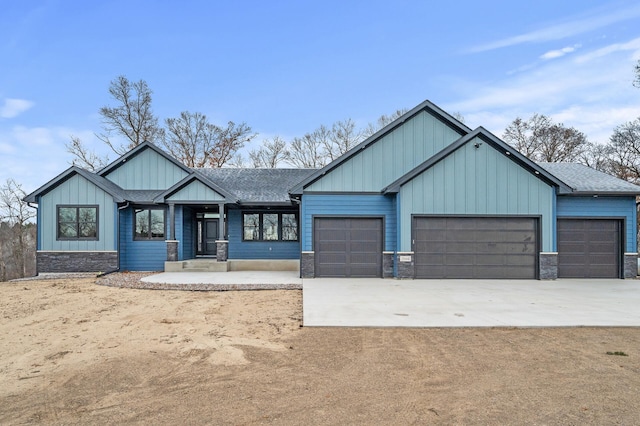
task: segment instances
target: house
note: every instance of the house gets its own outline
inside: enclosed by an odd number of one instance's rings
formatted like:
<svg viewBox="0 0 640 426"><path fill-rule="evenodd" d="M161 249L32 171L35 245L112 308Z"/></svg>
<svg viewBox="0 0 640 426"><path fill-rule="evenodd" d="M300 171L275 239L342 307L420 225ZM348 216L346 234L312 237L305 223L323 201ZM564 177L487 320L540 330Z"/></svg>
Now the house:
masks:
<svg viewBox="0 0 640 426"><path fill-rule="evenodd" d="M322 169L189 169L153 144L146 141L95 174L73 166L26 197L25 201L38 205L38 272L134 270L179 270L185 260L201 258L222 266L252 258L265 268L272 262L294 262L302 277L487 278L552 279L559 277L636 277L637 265L635 196L640 195L640 187L578 164L536 164L482 127L473 130L427 100Z"/></svg>

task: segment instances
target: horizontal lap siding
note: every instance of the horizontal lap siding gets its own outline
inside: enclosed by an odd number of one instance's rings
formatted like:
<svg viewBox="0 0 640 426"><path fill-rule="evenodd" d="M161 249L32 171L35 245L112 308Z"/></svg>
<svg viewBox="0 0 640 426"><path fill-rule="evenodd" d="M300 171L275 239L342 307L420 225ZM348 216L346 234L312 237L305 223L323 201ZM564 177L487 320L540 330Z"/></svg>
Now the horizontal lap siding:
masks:
<svg viewBox="0 0 640 426"><path fill-rule="evenodd" d="M164 266L167 256L166 242L157 240L147 241L133 241L133 208L128 208L120 211L120 269L134 271L159 271L164 270Z"/></svg>
<svg viewBox="0 0 640 426"><path fill-rule="evenodd" d="M557 198L557 217L607 217L614 218L619 217L625 219L625 251L631 253L637 252L636 231L636 212L635 197L572 197L566 196Z"/></svg>
<svg viewBox="0 0 640 426"><path fill-rule="evenodd" d="M228 259L299 259L300 255L300 245L299 241L242 241L243 234L242 211L237 209L229 209L227 216L228 242ZM272 210L273 214L281 210Z"/></svg>
<svg viewBox="0 0 640 426"><path fill-rule="evenodd" d="M379 195L337 195L305 194L302 198L302 215L301 219L302 229L302 250L307 251L313 250L312 232L313 228L312 224L313 216L335 216L339 217L360 216L373 216L384 217L384 250L391 251L396 251L396 213L394 197Z"/></svg>

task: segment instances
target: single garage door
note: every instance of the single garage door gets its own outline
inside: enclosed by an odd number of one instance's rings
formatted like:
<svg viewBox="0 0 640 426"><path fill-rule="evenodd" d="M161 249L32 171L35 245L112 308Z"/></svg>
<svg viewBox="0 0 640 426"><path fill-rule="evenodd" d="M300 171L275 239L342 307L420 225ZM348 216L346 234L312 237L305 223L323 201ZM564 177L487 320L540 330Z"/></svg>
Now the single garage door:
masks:
<svg viewBox="0 0 640 426"><path fill-rule="evenodd" d="M558 269L558 277L563 278L620 278L621 240L621 221L616 219L559 219L557 223Z"/></svg>
<svg viewBox="0 0 640 426"><path fill-rule="evenodd" d="M413 217L413 232L416 278L460 278L488 279L501 278L535 279L537 275L537 219L522 217Z"/></svg>
<svg viewBox="0 0 640 426"><path fill-rule="evenodd" d="M315 277L381 277L382 268L383 227L381 218L314 218L314 227Z"/></svg>

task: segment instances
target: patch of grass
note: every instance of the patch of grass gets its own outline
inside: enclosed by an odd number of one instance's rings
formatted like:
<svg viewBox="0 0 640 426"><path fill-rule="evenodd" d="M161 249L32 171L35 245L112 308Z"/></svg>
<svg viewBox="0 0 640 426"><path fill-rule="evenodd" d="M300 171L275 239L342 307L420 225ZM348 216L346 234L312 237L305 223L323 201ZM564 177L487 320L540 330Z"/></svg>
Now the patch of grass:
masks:
<svg viewBox="0 0 640 426"><path fill-rule="evenodd" d="M627 356L629 355L622 351L614 351L616 352L607 351L606 354L608 355L623 356Z"/></svg>

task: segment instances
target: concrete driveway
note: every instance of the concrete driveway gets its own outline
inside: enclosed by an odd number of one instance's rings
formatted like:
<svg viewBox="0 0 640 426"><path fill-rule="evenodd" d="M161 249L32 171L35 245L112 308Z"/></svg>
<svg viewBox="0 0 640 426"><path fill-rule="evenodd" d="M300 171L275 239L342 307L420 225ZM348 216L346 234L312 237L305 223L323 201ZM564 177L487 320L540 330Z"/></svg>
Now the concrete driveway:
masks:
<svg viewBox="0 0 640 426"><path fill-rule="evenodd" d="M488 327L499 326L536 327L567 326L640 326L640 280L562 279L551 281L523 280L412 280L353 279L303 279L303 326L398 327Z"/></svg>

